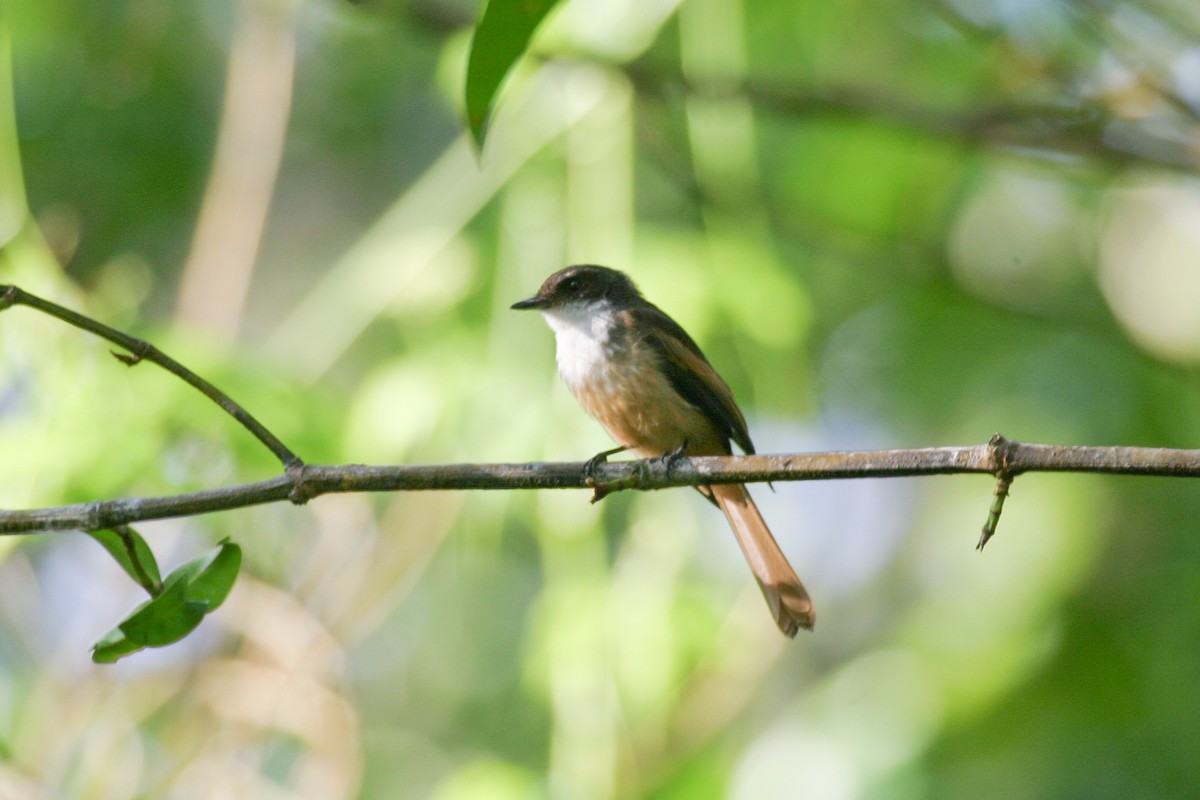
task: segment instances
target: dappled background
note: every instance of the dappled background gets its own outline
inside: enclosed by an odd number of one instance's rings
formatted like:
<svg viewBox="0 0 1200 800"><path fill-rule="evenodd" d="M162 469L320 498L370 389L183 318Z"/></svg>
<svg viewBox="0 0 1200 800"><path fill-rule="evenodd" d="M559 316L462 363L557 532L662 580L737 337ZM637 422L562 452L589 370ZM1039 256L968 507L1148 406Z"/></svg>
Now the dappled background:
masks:
<svg viewBox="0 0 1200 800"><path fill-rule="evenodd" d="M696 337L739 396L760 452L981 443L997 430L1017 440L1200 447L1200 13L1192 0L878 0L845 4L816 0L569 1L550 19L507 87L479 158L462 130L460 101L474 2L270 0L88 2L43 0L0 7L0 278L150 339L235 396L310 463L580 460L610 445L554 376L552 335L538 319L506 310L562 264L585 261L621 267ZM1187 480L1030 475L1017 480L997 537L983 556L972 551L994 487L986 476L779 485L754 492L819 607L816 633L780 638L722 518L691 491L617 495L591 507L584 492L425 493L335 497L139 527L168 567L231 535L244 547L246 566L227 603L183 643L100 667L87 648L139 600L139 591L95 543L76 533L6 541L0 573L0 796L101 798L934 797L1191 797L1200 775L1194 744L1200 704L1200 487ZM151 365L126 370L99 340L18 307L0 315L0 508L185 491L259 479L279 471L270 454L202 397Z"/></svg>

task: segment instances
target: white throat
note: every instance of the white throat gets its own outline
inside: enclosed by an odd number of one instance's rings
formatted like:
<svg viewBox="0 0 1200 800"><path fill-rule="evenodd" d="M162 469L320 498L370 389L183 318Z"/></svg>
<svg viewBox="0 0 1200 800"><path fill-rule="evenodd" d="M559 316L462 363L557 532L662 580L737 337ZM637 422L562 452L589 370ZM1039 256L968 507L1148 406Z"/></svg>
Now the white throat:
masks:
<svg viewBox="0 0 1200 800"><path fill-rule="evenodd" d="M568 304L544 310L540 312L556 336L556 358L559 374L573 391L606 374L610 368L615 344L612 334L616 326L615 310L609 302L587 303L589 304Z"/></svg>

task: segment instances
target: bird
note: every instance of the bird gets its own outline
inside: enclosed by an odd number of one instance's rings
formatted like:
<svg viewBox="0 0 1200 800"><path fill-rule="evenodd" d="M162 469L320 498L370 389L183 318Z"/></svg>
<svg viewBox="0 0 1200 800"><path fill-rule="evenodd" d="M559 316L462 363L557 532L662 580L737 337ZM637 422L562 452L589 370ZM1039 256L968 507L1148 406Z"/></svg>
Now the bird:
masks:
<svg viewBox="0 0 1200 800"><path fill-rule="evenodd" d="M598 421L620 447L598 454L589 465L625 449L645 457L731 455L733 443L748 455L755 452L744 417L727 385L684 329L661 309L645 299L631 278L618 270L588 263L564 268L547 277L534 296L512 304L512 310L538 310L555 335L557 371L585 411ZM816 614L808 593L776 541L744 484L713 484L696 488L724 512L779 629L790 638L801 628L812 630Z"/></svg>

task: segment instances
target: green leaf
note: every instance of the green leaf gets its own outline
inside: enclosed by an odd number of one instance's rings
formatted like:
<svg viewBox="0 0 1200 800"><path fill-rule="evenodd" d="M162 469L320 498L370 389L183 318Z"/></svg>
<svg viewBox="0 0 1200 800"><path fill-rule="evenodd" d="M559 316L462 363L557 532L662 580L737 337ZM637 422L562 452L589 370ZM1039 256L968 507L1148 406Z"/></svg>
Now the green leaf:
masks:
<svg viewBox="0 0 1200 800"><path fill-rule="evenodd" d="M113 663L126 656L143 649L144 645L127 638L124 632L119 627L113 629L95 644L92 651L92 660L96 663Z"/></svg>
<svg viewBox="0 0 1200 800"><path fill-rule="evenodd" d="M179 567L167 579L167 583L186 578L188 584L187 595L189 601L204 602L208 612L215 610L224 602L236 579L241 563L241 550L238 545L226 539L220 543L218 548Z"/></svg>
<svg viewBox="0 0 1200 800"><path fill-rule="evenodd" d="M469 55L465 91L465 103L469 127L478 147L482 147L487 127L493 113L499 88L506 75L525 51L537 27L559 0L489 0L476 27Z"/></svg>
<svg viewBox="0 0 1200 800"><path fill-rule="evenodd" d="M160 647L179 641L197 627L205 616L223 603L234 583L241 563L241 550L237 544L224 540L219 547L176 568L166 579L158 596L140 605L115 628L98 641L93 649L92 658L96 663L111 663L147 647Z"/></svg>
<svg viewBox="0 0 1200 800"><path fill-rule="evenodd" d="M112 663L120 658L147 647L165 646L180 640L197 627L207 610L206 603L189 601L187 597L188 582L181 580L166 586L160 595L142 604L94 646L92 657L96 663Z"/></svg>
<svg viewBox="0 0 1200 800"><path fill-rule="evenodd" d="M87 534L101 544L129 576L154 596L162 591L162 581L157 563L152 551L145 541L131 526L120 526L119 528L88 531Z"/></svg>

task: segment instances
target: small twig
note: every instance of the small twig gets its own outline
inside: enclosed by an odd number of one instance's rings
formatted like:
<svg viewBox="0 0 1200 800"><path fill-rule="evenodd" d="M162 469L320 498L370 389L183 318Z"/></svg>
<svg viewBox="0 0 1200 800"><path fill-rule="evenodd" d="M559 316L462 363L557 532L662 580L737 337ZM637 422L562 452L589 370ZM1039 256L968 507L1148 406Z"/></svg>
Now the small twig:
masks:
<svg viewBox="0 0 1200 800"><path fill-rule="evenodd" d="M993 501L976 547L980 552L995 533L1004 502L1008 495L1012 481L1012 476L1008 474L1001 474L997 479Z"/></svg>
<svg viewBox="0 0 1200 800"><path fill-rule="evenodd" d="M993 501L979 539L976 549L981 551L994 534L1006 499L1010 491L1011 485L1017 473L1012 467L1011 460L1014 444L999 433L994 433L988 443L989 452L993 465L992 472L997 478Z"/></svg>
<svg viewBox="0 0 1200 800"><path fill-rule="evenodd" d="M303 462L273 434L242 407L223 392L146 341L136 338L76 312L26 292L14 285L0 285L0 312L13 305L24 305L108 340L127 350L131 355L113 354L123 363L131 367L143 360L152 362L184 381L213 401L248 430L278 458L286 470Z"/></svg>
<svg viewBox="0 0 1200 800"><path fill-rule="evenodd" d="M594 488L598 483L613 491L628 489L649 490L710 484L910 476L966 473L997 474L997 445L991 443L973 446L876 451L682 458L669 462L660 458L599 464L589 478L582 463L463 464L382 466L348 465L307 465L271 479L236 486L168 496L100 501L54 508L0 511L0 535L65 530L92 530L143 521L201 514L289 500L296 504L329 493L434 490L494 490ZM1019 443L1001 438L1005 469L1010 476L1026 472L1079 472L1200 478L1200 451L1133 447L1087 447Z"/></svg>

